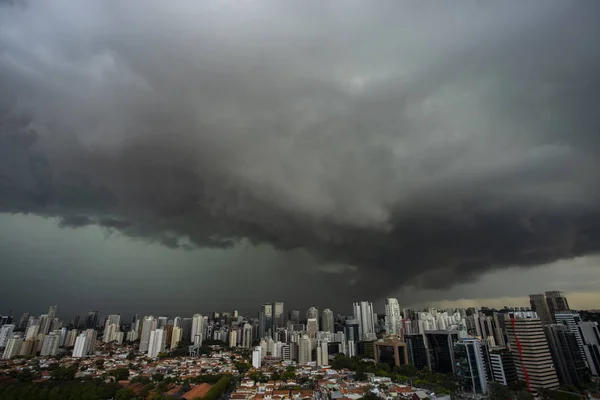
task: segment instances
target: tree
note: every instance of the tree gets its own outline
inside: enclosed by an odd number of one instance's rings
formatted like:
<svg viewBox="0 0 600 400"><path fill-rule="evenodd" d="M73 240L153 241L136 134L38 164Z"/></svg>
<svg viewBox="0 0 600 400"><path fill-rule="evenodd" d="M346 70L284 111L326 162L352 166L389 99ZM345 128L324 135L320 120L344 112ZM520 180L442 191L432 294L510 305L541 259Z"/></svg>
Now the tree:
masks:
<svg viewBox="0 0 600 400"><path fill-rule="evenodd" d="M118 368L109 372L109 375L114 376L117 381L122 380L127 380L129 376L129 369L127 368Z"/></svg>
<svg viewBox="0 0 600 400"><path fill-rule="evenodd" d="M135 393L133 389L131 388L122 388L124 389L119 389L116 393L115 400L130 400L135 398Z"/></svg>
<svg viewBox="0 0 600 400"><path fill-rule="evenodd" d="M490 393L489 394L491 400L504 400L513 399L514 397L513 393L505 386L501 384L496 382L492 382L489 386Z"/></svg>
<svg viewBox="0 0 600 400"><path fill-rule="evenodd" d="M164 380L164 375L159 373L152 375L152 380L155 381L160 382Z"/></svg>
<svg viewBox="0 0 600 400"><path fill-rule="evenodd" d="M126 358L131 361L135 359L136 357L135 353L132 351L133 352L129 352Z"/></svg>

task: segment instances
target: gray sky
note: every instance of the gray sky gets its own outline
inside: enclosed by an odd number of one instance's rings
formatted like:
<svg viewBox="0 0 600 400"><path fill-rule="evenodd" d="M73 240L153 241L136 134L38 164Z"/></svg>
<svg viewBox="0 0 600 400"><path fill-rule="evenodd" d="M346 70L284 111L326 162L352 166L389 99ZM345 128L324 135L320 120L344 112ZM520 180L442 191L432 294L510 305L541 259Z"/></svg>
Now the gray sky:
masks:
<svg viewBox="0 0 600 400"><path fill-rule="evenodd" d="M527 293L559 288L574 294L581 307L595 307L596 255L600 247L600 209L598 181L600 142L600 52L597 47L599 4L594 1L413 2L317 1L178 2L144 1L85 3L61 1L0 4L0 259L9 276L9 299L18 296L12 308L39 308L55 302L70 312L92 308L133 312L170 312L235 308L249 310L264 301L281 300L300 308L316 305L347 310L351 301L398 295L403 304L464 304L475 301L520 302Z"/></svg>

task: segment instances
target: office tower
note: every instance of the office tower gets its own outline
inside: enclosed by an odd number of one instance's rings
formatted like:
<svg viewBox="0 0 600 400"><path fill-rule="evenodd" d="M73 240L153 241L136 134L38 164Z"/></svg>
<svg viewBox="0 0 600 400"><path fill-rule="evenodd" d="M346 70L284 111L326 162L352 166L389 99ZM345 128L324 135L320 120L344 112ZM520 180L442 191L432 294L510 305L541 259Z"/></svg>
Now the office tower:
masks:
<svg viewBox="0 0 600 400"><path fill-rule="evenodd" d="M28 320L29 320L30 316L30 314L28 313L23 313L19 320L18 327L18 328L23 330L26 328Z"/></svg>
<svg viewBox="0 0 600 400"><path fill-rule="evenodd" d="M165 351L166 337L166 333L164 328L159 328L154 330L150 333L149 346L147 355L151 358L156 358L160 352L161 353Z"/></svg>
<svg viewBox="0 0 600 400"><path fill-rule="evenodd" d="M192 343L197 346L201 346L205 334L204 331L204 317L200 314L195 314L192 318L192 324L191 333Z"/></svg>
<svg viewBox="0 0 600 400"><path fill-rule="evenodd" d="M60 337L60 331L54 331L46 335L44 339L40 355L43 356L55 356L58 352Z"/></svg>
<svg viewBox="0 0 600 400"><path fill-rule="evenodd" d="M395 334L400 334L402 326L402 317L398 301L396 298L386 298L385 310L386 334L390 335Z"/></svg>
<svg viewBox="0 0 600 400"><path fill-rule="evenodd" d="M273 316L273 331L275 331L275 328L281 328L285 327L284 307L284 303L282 302L276 302L272 304Z"/></svg>
<svg viewBox="0 0 600 400"><path fill-rule="evenodd" d="M390 370L395 366L408 365L408 353L406 343L395 337L385 339L375 342L373 351L376 364L377 363L384 363L390 365Z"/></svg>
<svg viewBox="0 0 600 400"><path fill-rule="evenodd" d="M260 311L259 316L259 339L261 339L268 336L272 337L273 315L273 304L263 304Z"/></svg>
<svg viewBox="0 0 600 400"><path fill-rule="evenodd" d="M5 324L0 327L0 348L5 348L10 338L12 338L15 325L13 324Z"/></svg>
<svg viewBox="0 0 600 400"><path fill-rule="evenodd" d="M153 316L145 316L142 322L142 328L140 336L140 340L139 351L143 353L147 352L149 347L150 336L151 332L155 330L157 322Z"/></svg>
<svg viewBox="0 0 600 400"><path fill-rule="evenodd" d="M314 319L318 320L319 316L319 312L317 308L315 307L311 307L307 310L306 315L306 320L310 319Z"/></svg>
<svg viewBox="0 0 600 400"><path fill-rule="evenodd" d="M300 338L298 343L299 349L298 362L301 364L307 363L312 361L312 353L311 344L310 340L308 336L304 335L304 336Z"/></svg>
<svg viewBox="0 0 600 400"><path fill-rule="evenodd" d="M300 323L300 311L298 310L293 310L290 312L289 319L292 325L296 325Z"/></svg>
<svg viewBox="0 0 600 400"><path fill-rule="evenodd" d="M246 348L248 349L252 347L253 340L252 337L252 327L250 324L246 323L243 327L242 334L242 347Z"/></svg>
<svg viewBox="0 0 600 400"><path fill-rule="evenodd" d="M345 321L345 323L344 332L346 337L349 341L351 340L355 342L355 343L361 340L360 331L360 324L358 320L354 319L349 319Z"/></svg>
<svg viewBox="0 0 600 400"><path fill-rule="evenodd" d="M459 331L449 331L429 330L424 333L427 340L430 351L430 356L431 370L436 373L455 374L456 370L455 371L456 364L454 358L454 345L459 339Z"/></svg>
<svg viewBox="0 0 600 400"><path fill-rule="evenodd" d="M518 379L517 373L514 365L511 353L507 348L497 348L495 349L491 349L489 353L492 377L493 381L501 384L507 386L517 381Z"/></svg>
<svg viewBox="0 0 600 400"><path fill-rule="evenodd" d="M577 342L580 353L584 361L586 357L584 349L583 340L581 333L578 326L582 321L580 316L576 311L560 311L553 315L557 324L561 324L567 327L573 334ZM555 293L553 292L546 292L549 293Z"/></svg>
<svg viewBox="0 0 600 400"><path fill-rule="evenodd" d="M89 310L86 319L85 324L85 328L88 329L95 329L98 323L98 311L94 310Z"/></svg>
<svg viewBox="0 0 600 400"><path fill-rule="evenodd" d="M318 324L316 319L311 318L307 320L307 325L306 330L308 334L309 338L313 339L316 338L316 335L318 331Z"/></svg>
<svg viewBox="0 0 600 400"><path fill-rule="evenodd" d="M361 340L372 340L376 338L375 332L375 328L372 303L364 301L353 304L354 314L354 319L359 321L359 335Z"/></svg>
<svg viewBox="0 0 600 400"><path fill-rule="evenodd" d="M173 329L171 341L170 345L170 349L174 349L177 348L178 344L182 339L182 335L183 331L181 327L174 326Z"/></svg>
<svg viewBox="0 0 600 400"><path fill-rule="evenodd" d="M182 341L187 342L192 342L191 332L192 328L192 318L183 318L182 321Z"/></svg>
<svg viewBox="0 0 600 400"><path fill-rule="evenodd" d="M20 354L21 349L23 341L23 339L18 336L14 336L8 340L2 356L2 359L10 359Z"/></svg>
<svg viewBox="0 0 600 400"><path fill-rule="evenodd" d="M76 339L72 355L72 357L84 357L88 355L89 351L89 341L88 336L86 332L82 332Z"/></svg>
<svg viewBox="0 0 600 400"><path fill-rule="evenodd" d="M488 391L488 381L491 380L491 367L487 343L474 338L463 338L454 344L454 357L456 368L456 374L464 391L471 393L486 394Z"/></svg>
<svg viewBox="0 0 600 400"><path fill-rule="evenodd" d="M545 294L532 294L528 297L530 297L530 303L532 311L536 312L538 317L543 325L552 324L554 321L553 316L550 312L547 302Z"/></svg>
<svg viewBox="0 0 600 400"><path fill-rule="evenodd" d="M591 373L595 377L600 376L600 333L597 322L580 322L578 325L579 332L582 339L587 363Z"/></svg>
<svg viewBox="0 0 600 400"><path fill-rule="evenodd" d="M412 334L405 334L404 338L406 345L408 359L408 363L414 365L418 370L422 370L425 368L431 369L430 353L429 351L428 342L424 334L420 333L416 333Z"/></svg>
<svg viewBox="0 0 600 400"><path fill-rule="evenodd" d="M42 314L39 319L39 333L43 334L47 334L48 333L50 329L51 321L48 316L47 314Z"/></svg>
<svg viewBox="0 0 600 400"><path fill-rule="evenodd" d="M317 366L325 366L329 364L328 342L326 341L320 341L317 346Z"/></svg>
<svg viewBox="0 0 600 400"><path fill-rule="evenodd" d="M525 382L529 391L533 389L550 389L559 386L552 359L541 321L535 312L510 312L505 314L506 326L509 347L512 353L513 359L519 380Z"/></svg>
<svg viewBox="0 0 600 400"><path fill-rule="evenodd" d="M557 313L561 312L570 311L569 305L567 299L561 291L545 291L546 302L549 310L550 315L553 316Z"/></svg>
<svg viewBox="0 0 600 400"><path fill-rule="evenodd" d="M334 331L334 317L333 312L329 309L324 309L322 313L322 317L321 330L327 332L333 333Z"/></svg>
<svg viewBox="0 0 600 400"><path fill-rule="evenodd" d="M544 329L558 379L561 384L572 385L580 387L584 384L589 383L590 379L587 366L576 336L566 325L557 324L555 325L545 325Z"/></svg>

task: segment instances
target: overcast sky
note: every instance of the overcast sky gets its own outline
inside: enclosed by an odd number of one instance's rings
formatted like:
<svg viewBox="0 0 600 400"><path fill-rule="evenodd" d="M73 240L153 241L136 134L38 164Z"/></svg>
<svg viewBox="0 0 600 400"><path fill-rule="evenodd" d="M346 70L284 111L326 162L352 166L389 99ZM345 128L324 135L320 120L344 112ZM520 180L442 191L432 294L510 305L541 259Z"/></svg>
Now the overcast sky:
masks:
<svg viewBox="0 0 600 400"><path fill-rule="evenodd" d="M6 282L4 307L39 313L52 302L71 315L93 308L106 312L186 314L236 308L250 313L263 302L281 300L292 308L327 307L347 313L353 300L380 300L394 294L406 306L520 305L526 305L526 294L555 289L566 291L575 307L599 308L597 254L600 247L600 51L598 46L600 5L597 1L352 1L117 1L91 2L0 1L0 261Z"/></svg>

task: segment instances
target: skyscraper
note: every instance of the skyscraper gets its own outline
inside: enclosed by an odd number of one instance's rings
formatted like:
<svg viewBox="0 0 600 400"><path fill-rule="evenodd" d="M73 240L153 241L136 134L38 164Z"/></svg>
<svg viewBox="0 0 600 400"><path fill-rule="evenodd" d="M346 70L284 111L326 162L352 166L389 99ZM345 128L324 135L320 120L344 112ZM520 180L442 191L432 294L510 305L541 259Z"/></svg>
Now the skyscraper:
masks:
<svg viewBox="0 0 600 400"><path fill-rule="evenodd" d="M103 339L102 339L104 343L109 343L115 339L115 335L120 329L120 314L113 314L108 316L105 325L104 330Z"/></svg>
<svg viewBox="0 0 600 400"><path fill-rule="evenodd" d="M253 339L252 331L252 327L249 323L245 323L242 330L242 347L246 348L248 349L252 347Z"/></svg>
<svg viewBox="0 0 600 400"><path fill-rule="evenodd" d="M9 339L8 341L5 349L2 356L2 359L10 359L20 354L21 347L23 342L23 339L18 336Z"/></svg>
<svg viewBox="0 0 600 400"><path fill-rule="evenodd" d="M97 325L98 321L98 311L93 310L89 310L86 318L85 327L87 329L95 329Z"/></svg>
<svg viewBox="0 0 600 400"><path fill-rule="evenodd" d="M5 324L0 327L0 348L5 348L10 338L12 338L15 325L13 324Z"/></svg>
<svg viewBox="0 0 600 400"><path fill-rule="evenodd" d="M536 312L538 317L543 325L552 324L554 321L553 314L551 314L547 303L546 296L543 294L532 294L528 297L530 297L530 301L531 309Z"/></svg>
<svg viewBox="0 0 600 400"><path fill-rule="evenodd" d="M159 353L165 352L166 336L166 332L163 328L159 328L154 330L150 333L148 353L147 352L148 357L152 358L156 358Z"/></svg>
<svg viewBox="0 0 600 400"><path fill-rule="evenodd" d="M553 316L557 313L561 312L570 311L569 305L567 299L561 291L546 291L545 294L548 307L550 315Z"/></svg>
<svg viewBox="0 0 600 400"><path fill-rule="evenodd" d="M197 346L201 346L202 342L204 338L204 317L200 314L194 314L192 318L192 326L191 331L192 343Z"/></svg>
<svg viewBox="0 0 600 400"><path fill-rule="evenodd" d="M329 309L325 309L322 313L322 319L321 330L327 332L334 333L334 317L333 312Z"/></svg>
<svg viewBox="0 0 600 400"><path fill-rule="evenodd" d="M315 307L311 307L307 310L306 315L306 319L314 319L318 320L319 318L319 312L317 308Z"/></svg>
<svg viewBox="0 0 600 400"><path fill-rule="evenodd" d="M275 302L272 307L273 311L273 327L276 328L280 328L285 327L284 307L284 303L282 302ZM273 331L275 330L274 328Z"/></svg>
<svg viewBox="0 0 600 400"><path fill-rule="evenodd" d="M142 323L142 328L141 332L140 339L139 351L143 353L147 352L148 350L151 332L156 329L157 322L153 316L145 316Z"/></svg>
<svg viewBox="0 0 600 400"><path fill-rule="evenodd" d="M89 342L88 335L84 332L82 332L76 339L72 355L72 357L84 357L88 354L89 346Z"/></svg>
<svg viewBox="0 0 600 400"><path fill-rule="evenodd" d="M561 384L580 386L589 382L590 378L585 359L575 334L566 325L558 324L544 326L544 329L558 378Z"/></svg>
<svg viewBox="0 0 600 400"><path fill-rule="evenodd" d="M305 335L299 339L299 343L298 344L299 348L298 361L301 364L307 363L312 361L312 352L310 339Z"/></svg>
<svg viewBox="0 0 600 400"><path fill-rule="evenodd" d="M300 311L298 310L292 310L290 313L289 319L292 325L296 325L300 323Z"/></svg>
<svg viewBox="0 0 600 400"><path fill-rule="evenodd" d="M559 386L557 377L548 345L541 321L535 312L511 312L505 314L508 343L512 353L519 380L525 382L529 391L533 389L550 389Z"/></svg>
<svg viewBox="0 0 600 400"><path fill-rule="evenodd" d="M454 344L454 356L456 367L456 373L464 392L486 394L488 391L488 381L492 380L491 368L488 348L486 343L474 338L463 338Z"/></svg>
<svg viewBox="0 0 600 400"><path fill-rule="evenodd" d="M267 337L267 336L272 337L273 315L273 304L262 304L261 309L259 315L259 333L260 339Z"/></svg>
<svg viewBox="0 0 600 400"><path fill-rule="evenodd" d="M402 326L402 317L398 301L396 298L386 298L385 312L386 316L385 318L386 326L386 334L399 334Z"/></svg>
<svg viewBox="0 0 600 400"><path fill-rule="evenodd" d="M46 335L44 339L40 355L43 356L52 356L57 354L58 352L60 337L60 331L54 331Z"/></svg>
<svg viewBox="0 0 600 400"><path fill-rule="evenodd" d="M580 353L584 360L586 359L583 340L581 332L579 329L579 325L582 321L580 315L575 311L565 311L560 311L554 314L555 319L557 324L565 325L573 334L578 346Z"/></svg>
<svg viewBox="0 0 600 400"><path fill-rule="evenodd" d="M375 328L372 303L370 302L362 301L359 303L353 303L354 315L354 319L359 321L359 335L361 340L371 340L376 338L375 333Z"/></svg>

